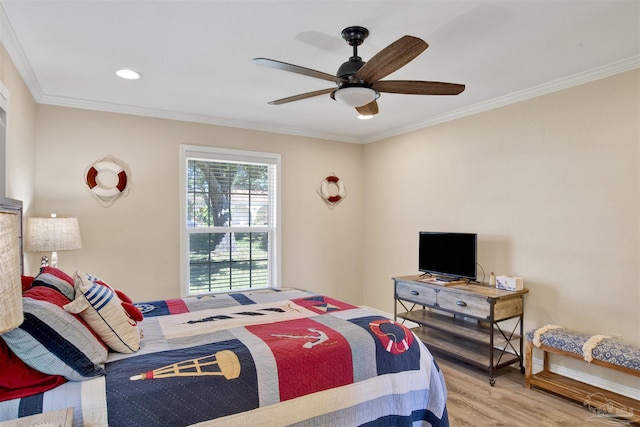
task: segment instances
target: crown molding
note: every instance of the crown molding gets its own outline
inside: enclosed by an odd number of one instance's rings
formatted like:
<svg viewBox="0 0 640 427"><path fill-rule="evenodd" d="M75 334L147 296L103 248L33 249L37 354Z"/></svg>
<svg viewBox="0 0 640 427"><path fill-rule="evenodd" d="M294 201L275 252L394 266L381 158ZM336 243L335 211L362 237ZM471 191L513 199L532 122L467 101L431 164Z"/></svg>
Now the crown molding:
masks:
<svg viewBox="0 0 640 427"><path fill-rule="evenodd" d="M640 67L640 54L609 64L563 78L509 94L433 117L423 121L415 122L407 126L399 127L376 135L362 141L364 143L369 143L454 120L494 109L562 90L635 69Z"/></svg>
<svg viewBox="0 0 640 427"><path fill-rule="evenodd" d="M290 135L312 138L353 143L362 143L359 138L351 138L338 134L311 132L302 129L291 127L280 127L265 123L238 120L195 114L133 106L57 96L42 95L37 102L41 104L82 109L121 114L180 121L213 125L257 131Z"/></svg>
<svg viewBox="0 0 640 427"><path fill-rule="evenodd" d="M28 88L36 102L39 102L43 95L42 89L32 68L24 53L22 48L1 4L0 5L0 40L8 54Z"/></svg>

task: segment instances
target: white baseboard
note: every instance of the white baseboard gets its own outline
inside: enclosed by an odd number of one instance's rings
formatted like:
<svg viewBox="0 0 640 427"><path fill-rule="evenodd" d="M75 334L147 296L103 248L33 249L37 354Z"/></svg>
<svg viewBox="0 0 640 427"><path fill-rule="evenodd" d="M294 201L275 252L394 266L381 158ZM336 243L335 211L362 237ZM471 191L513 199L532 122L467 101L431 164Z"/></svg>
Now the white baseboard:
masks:
<svg viewBox="0 0 640 427"><path fill-rule="evenodd" d="M628 386L597 376L563 366L551 363L550 370L555 373L579 381L635 399L640 401L640 389ZM543 360L533 357L533 372L537 372L543 369ZM378 313L383 316L393 320L393 315L371 307L365 306L361 307ZM404 325L410 328L416 327L419 325L405 320ZM524 379L523 384L524 387Z"/></svg>

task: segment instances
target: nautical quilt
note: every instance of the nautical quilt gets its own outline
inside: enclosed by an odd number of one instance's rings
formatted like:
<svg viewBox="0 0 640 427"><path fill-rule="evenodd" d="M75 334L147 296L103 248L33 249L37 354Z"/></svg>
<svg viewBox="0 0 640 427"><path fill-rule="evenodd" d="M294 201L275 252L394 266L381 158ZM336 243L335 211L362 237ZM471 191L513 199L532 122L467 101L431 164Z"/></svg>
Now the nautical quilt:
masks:
<svg viewBox="0 0 640 427"><path fill-rule="evenodd" d="M369 311L323 296L314 295L298 290L267 290L142 303L136 305L145 313L140 350L134 354L111 353L103 377L79 383L70 382L46 393L0 404L0 420L74 406L74 424L79 425L105 426L270 425L334 425L403 426L422 425L447 426L446 389L442 375L428 350L405 326Z"/></svg>

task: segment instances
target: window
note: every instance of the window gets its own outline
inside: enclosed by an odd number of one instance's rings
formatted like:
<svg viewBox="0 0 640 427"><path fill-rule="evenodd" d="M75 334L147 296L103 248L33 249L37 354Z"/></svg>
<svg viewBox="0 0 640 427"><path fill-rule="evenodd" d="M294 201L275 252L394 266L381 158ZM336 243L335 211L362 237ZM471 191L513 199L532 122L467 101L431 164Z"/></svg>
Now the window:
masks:
<svg viewBox="0 0 640 427"><path fill-rule="evenodd" d="M181 152L182 201L181 206L181 274L184 294L189 295L257 288L278 287L279 240L278 175L280 155L274 154L182 145Z"/></svg>

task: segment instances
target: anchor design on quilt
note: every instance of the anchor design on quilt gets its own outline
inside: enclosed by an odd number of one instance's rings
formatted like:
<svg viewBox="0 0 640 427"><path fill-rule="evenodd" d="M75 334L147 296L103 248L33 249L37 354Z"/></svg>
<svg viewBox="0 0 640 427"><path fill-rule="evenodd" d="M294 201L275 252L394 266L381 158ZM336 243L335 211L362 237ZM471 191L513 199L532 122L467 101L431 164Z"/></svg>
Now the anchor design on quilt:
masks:
<svg viewBox="0 0 640 427"><path fill-rule="evenodd" d="M325 342L329 339L326 333L322 331L312 328L307 328L308 331L317 334L315 335L308 335L286 334L272 334L273 337L283 338L302 339L310 339L313 341L307 341L301 346L306 349L310 349L317 345Z"/></svg>

